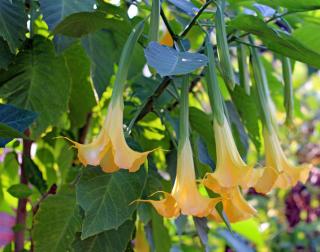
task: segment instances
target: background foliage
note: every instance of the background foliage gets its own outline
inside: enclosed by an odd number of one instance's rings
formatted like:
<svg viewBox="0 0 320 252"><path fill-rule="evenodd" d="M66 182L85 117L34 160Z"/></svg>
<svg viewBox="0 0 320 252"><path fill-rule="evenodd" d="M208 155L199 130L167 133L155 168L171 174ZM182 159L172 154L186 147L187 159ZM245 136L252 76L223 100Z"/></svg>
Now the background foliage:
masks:
<svg viewBox="0 0 320 252"><path fill-rule="evenodd" d="M149 25L147 21L144 33L135 48L124 97L127 140L135 150L148 150L161 147L149 157L147 165L134 175L123 171L112 174L103 173L99 168L81 166L69 144L58 136L65 136L83 143L90 142L99 131L110 97L121 51L126 40L135 24L150 15L152 1L50 0L0 0L0 146L5 148L0 149L0 231L7 234L7 240L1 236L0 243L5 251L18 251L133 251L137 230L135 223L137 219L142 223L151 251L311 251L319 251L320 177L319 165L320 161L320 77L319 73L320 63L320 0L295 1L291 0L226 0L225 16L229 45L236 81L240 82L239 68L236 55L238 45L244 45L247 55L252 44L244 38L251 33L262 56L272 99L278 112L277 119L280 124L280 137L286 153L299 163L308 162L315 165L306 185L299 184L290 191L277 190L268 195L260 195L251 189L245 195L258 211L258 217L232 225L233 236L226 227L229 223L219 224L207 220L182 216L174 220L162 219L148 204L129 204L139 198L145 198L155 191L170 191L175 175L179 103L178 98L181 81L178 75L193 72L190 88L190 118L195 164L199 178L214 168L215 147L203 66L207 57L195 53L204 53L205 29L215 33L215 5L199 0L162 0L162 17L159 34L161 43L172 46L171 36L181 36L183 46L190 52L180 52L175 49L161 46L155 42L148 44ZM231 92L218 75L237 146L241 154L248 162L263 164L263 142L261 138L261 126L254 95L247 93L244 86L238 85ZM280 59L283 55L289 57L293 64L294 120L290 127L285 126L284 91ZM16 220L14 225L10 216L15 216Z"/></svg>

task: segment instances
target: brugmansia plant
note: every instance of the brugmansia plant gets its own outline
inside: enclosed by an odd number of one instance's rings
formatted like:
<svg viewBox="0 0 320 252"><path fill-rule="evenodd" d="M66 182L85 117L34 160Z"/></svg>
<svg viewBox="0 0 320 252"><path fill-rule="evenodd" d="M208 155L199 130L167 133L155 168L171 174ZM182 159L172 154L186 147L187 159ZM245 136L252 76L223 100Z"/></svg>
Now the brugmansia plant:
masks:
<svg viewBox="0 0 320 252"><path fill-rule="evenodd" d="M301 1L167 0L129 1L79 0L0 0L0 245L3 251L37 251L42 252L83 251L138 252L201 251L316 251L320 248L319 233L319 166L320 160L319 129L320 79L319 25L320 2L316 0Z"/></svg>

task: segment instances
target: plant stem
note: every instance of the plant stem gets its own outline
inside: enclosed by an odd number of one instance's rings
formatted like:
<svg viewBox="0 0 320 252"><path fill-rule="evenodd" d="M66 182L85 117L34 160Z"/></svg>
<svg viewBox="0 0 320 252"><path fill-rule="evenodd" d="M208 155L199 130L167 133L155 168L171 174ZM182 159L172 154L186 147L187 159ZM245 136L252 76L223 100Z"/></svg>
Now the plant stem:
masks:
<svg viewBox="0 0 320 252"><path fill-rule="evenodd" d="M167 29L171 36L174 41L178 41L179 39L178 37L174 32L169 23L168 19L167 19L163 10L163 8L160 9L160 14L162 18L164 23L165 23Z"/></svg>
<svg viewBox="0 0 320 252"><path fill-rule="evenodd" d="M91 112L87 114L86 122L84 126L83 127L79 129L79 143L84 144L85 142L85 138L86 140L87 133L89 129L90 123L92 117L92 113Z"/></svg>
<svg viewBox="0 0 320 252"><path fill-rule="evenodd" d="M188 103L189 89L189 75L184 75L183 78L181 91L180 100L180 106L179 127L179 141L178 148L182 148L189 137L189 107Z"/></svg>
<svg viewBox="0 0 320 252"><path fill-rule="evenodd" d="M18 204L18 206L16 216L16 225L18 225L19 229L18 231L14 233L15 251L15 252L19 252L23 250L24 249L26 222L27 212L26 210L27 200L26 198L24 199L19 199ZM27 176L25 172L25 167L26 163L24 161L26 156L30 158L30 153L31 149L32 141L23 139L23 145L22 162L20 168L20 183L23 184L28 185L28 180ZM29 137L30 133L29 130L26 130L25 135Z"/></svg>
<svg viewBox="0 0 320 252"><path fill-rule="evenodd" d="M181 34L178 36L181 38L185 37L187 34L191 29L196 22L197 20L203 12L209 5L210 4L212 3L212 0L208 0L207 2L206 0L206 3L202 5L202 6L197 13L190 22L185 28Z"/></svg>
<svg viewBox="0 0 320 252"><path fill-rule="evenodd" d="M154 100L160 96L165 90L169 85L172 79L170 77L166 76L162 81L154 92L153 95L149 96L146 101L143 105L137 112L133 119L131 121L128 127L128 132L130 132L135 123L136 123L140 120L147 114L153 110L153 106Z"/></svg>

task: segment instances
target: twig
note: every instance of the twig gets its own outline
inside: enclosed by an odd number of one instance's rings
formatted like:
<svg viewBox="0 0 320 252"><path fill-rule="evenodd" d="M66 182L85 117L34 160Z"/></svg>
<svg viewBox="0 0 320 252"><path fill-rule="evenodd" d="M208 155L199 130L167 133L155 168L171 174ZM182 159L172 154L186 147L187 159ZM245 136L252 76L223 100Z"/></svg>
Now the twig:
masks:
<svg viewBox="0 0 320 252"><path fill-rule="evenodd" d="M189 92L192 92L193 90L193 89L201 79L204 76L205 72L205 68L200 74L200 75L195 78L191 81L191 83L189 87ZM168 107L167 108L168 111L172 111L179 103L179 100L178 99Z"/></svg>
<svg viewBox="0 0 320 252"><path fill-rule="evenodd" d="M210 4L214 1L211 0L209 0L203 5L202 6L197 13L190 22L185 28L179 36L181 38L185 37L190 30L196 22L197 20L203 12L209 5Z"/></svg>
<svg viewBox="0 0 320 252"><path fill-rule="evenodd" d="M91 112L87 114L86 122L84 126L83 127L79 129L79 142L80 144L84 144L90 124L91 118L92 118L92 114Z"/></svg>
<svg viewBox="0 0 320 252"><path fill-rule="evenodd" d="M143 105L137 112L133 119L131 121L128 127L127 131L130 132L133 126L147 114L153 110L153 106L154 100L160 96L163 93L170 83L172 79L170 77L166 76L167 77L164 77L162 81L154 92L153 95L149 96L145 103Z"/></svg>
<svg viewBox="0 0 320 252"><path fill-rule="evenodd" d="M254 44L247 42L244 41L240 39L236 38L235 41L242 44L247 45L251 47L255 47L262 50L267 50L267 48L263 46L254 45Z"/></svg>
<svg viewBox="0 0 320 252"><path fill-rule="evenodd" d="M160 14L165 24L167 29L171 36L174 41L178 41L179 39L179 38L175 33L171 27L167 18L166 17L164 12L162 8L160 10Z"/></svg>
<svg viewBox="0 0 320 252"><path fill-rule="evenodd" d="M27 213L26 207L27 203L27 199L23 198L18 200L18 206L16 214L16 225L20 226L19 227L19 230L14 233L15 252L19 252L23 250L24 249L26 221ZM23 184L28 185L28 179L25 170L26 163L25 162L25 158L28 157L30 158L31 149L32 141L23 139L23 145L22 162L20 166L20 183ZM26 136L29 136L30 134L29 130L26 130L25 133Z"/></svg>

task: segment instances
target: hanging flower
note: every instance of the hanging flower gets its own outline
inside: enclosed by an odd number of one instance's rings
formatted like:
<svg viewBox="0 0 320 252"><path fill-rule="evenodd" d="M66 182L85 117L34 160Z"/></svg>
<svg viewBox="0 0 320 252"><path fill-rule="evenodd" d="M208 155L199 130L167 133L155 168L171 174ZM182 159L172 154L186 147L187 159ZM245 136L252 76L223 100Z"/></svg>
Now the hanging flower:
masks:
<svg viewBox="0 0 320 252"><path fill-rule="evenodd" d="M199 217L204 217L209 215L212 211L214 207L221 199L215 198L208 198L201 195L197 188L195 172L193 159L193 155L189 138L189 116L188 97L189 83L188 76L184 76L180 103L180 120L179 141L178 145L176 177L174 185L171 194L165 193L163 199L159 201L149 200L142 200L142 201L151 203L160 215L170 218L171 217L177 217L181 213L185 215L191 215Z"/></svg>
<svg viewBox="0 0 320 252"><path fill-rule="evenodd" d="M219 198L208 198L201 195L198 190L197 187L193 162L191 145L188 139L184 144L181 150L178 154L177 167L177 172L174 186L171 193L164 193L164 199L159 201L153 200L140 200L142 201L151 203L160 215L168 218L180 216L180 212L185 215L191 215L199 217L204 217L209 215L212 211L214 207L220 200Z"/></svg>
<svg viewBox="0 0 320 252"><path fill-rule="evenodd" d="M242 159L238 151L232 134L231 129L225 115L223 115L223 122L221 125L214 117L214 131L216 146L216 168L214 172L210 175L217 180L221 187L233 187L241 185L246 188L250 187L250 185L254 184L252 172L253 172L253 167L246 164Z"/></svg>
<svg viewBox="0 0 320 252"><path fill-rule="evenodd" d="M129 170L129 172L136 172L145 161L150 151L140 153L133 150L127 145L124 135L123 128L123 105L122 98L120 97L114 102L110 102L108 109L108 113L100 133L92 143L86 144L82 144L72 141L78 150L78 157L83 165L93 165L95 166L100 165L103 171L110 173L119 170L120 168Z"/></svg>
<svg viewBox="0 0 320 252"><path fill-rule="evenodd" d="M284 153L276 133L276 131L272 126L271 130L264 128L263 132L265 147L266 166L265 170L263 174L255 186L256 191L261 193L265 193L269 192L272 188L278 188L287 189L296 185L298 181L305 183L308 178L312 166L309 164L303 164L296 167L292 166L287 159ZM277 176L274 175L277 174Z"/></svg>
<svg viewBox="0 0 320 252"><path fill-rule="evenodd" d="M110 173L119 170L120 168L129 170L129 172L133 172L137 171L146 159L150 151L140 153L133 150L127 145L124 135L123 128L123 100L122 96L132 56L132 51L140 36L143 30L144 22L139 22L131 33L126 43L122 52L111 98L106 119L100 133L92 143L86 144L81 144L74 141L70 140L78 150L78 159L85 165L100 165L103 171Z"/></svg>
<svg viewBox="0 0 320 252"><path fill-rule="evenodd" d="M203 184L208 188L216 193L220 195L223 208L224 212L231 223L232 223L248 219L252 217L256 214L256 210L246 201L241 193L239 186L232 187L226 188L221 187L217 180L209 174L203 180ZM216 209L214 209L210 217L219 222L223 221Z"/></svg>

